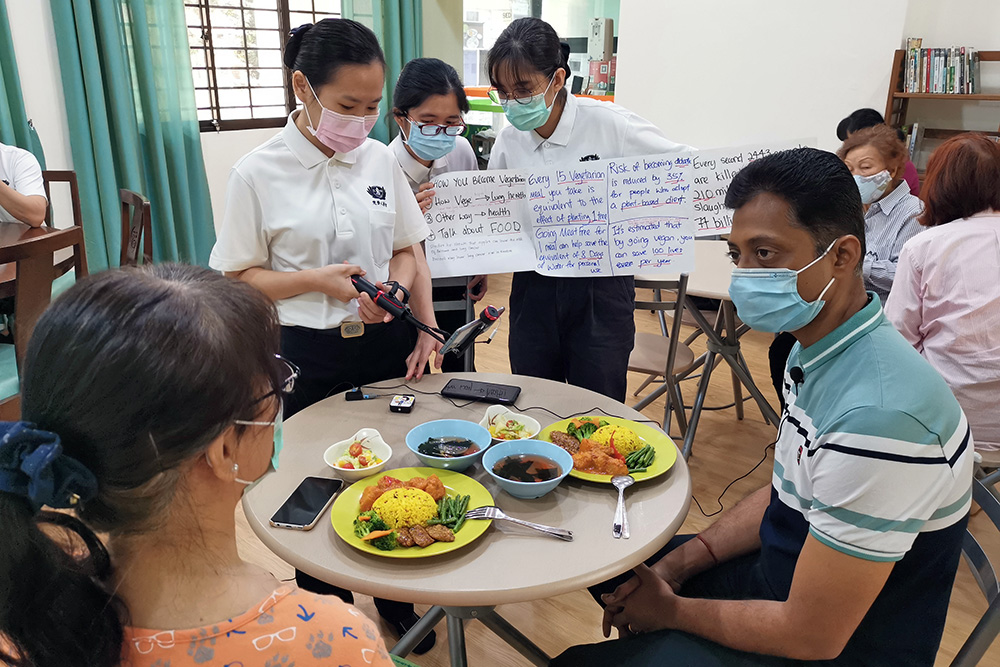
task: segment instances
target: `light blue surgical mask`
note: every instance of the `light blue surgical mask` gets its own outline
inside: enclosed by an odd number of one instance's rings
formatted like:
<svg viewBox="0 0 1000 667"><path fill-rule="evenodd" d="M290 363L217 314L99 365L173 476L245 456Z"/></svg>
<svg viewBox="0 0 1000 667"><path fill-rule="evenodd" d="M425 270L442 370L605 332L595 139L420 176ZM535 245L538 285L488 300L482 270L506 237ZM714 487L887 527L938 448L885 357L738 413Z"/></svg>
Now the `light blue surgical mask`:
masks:
<svg viewBox="0 0 1000 667"><path fill-rule="evenodd" d="M455 148L456 137L448 134L443 131L433 135L426 135L420 129L425 125L435 125L433 124L421 124L411 120L408 138L404 135L403 140L419 158L430 161L436 160L450 153Z"/></svg>
<svg viewBox="0 0 1000 667"><path fill-rule="evenodd" d="M280 407L274 421L250 421L238 420L234 421L235 424L249 426L273 426L274 430L273 439L273 453L271 459L271 470L277 470L279 466L279 459L280 453L283 447L283 407ZM251 483L236 479L242 483Z"/></svg>
<svg viewBox="0 0 1000 667"><path fill-rule="evenodd" d="M502 104L505 115L514 127L522 131L532 131L544 125L548 120L551 113L552 105L546 105L545 97L554 79L554 73L545 89L542 93L518 101L510 100Z"/></svg>
<svg viewBox="0 0 1000 667"><path fill-rule="evenodd" d="M867 205L877 201L885 192L893 180L888 170L884 170L875 174L869 176L853 175L859 190L863 204Z"/></svg>
<svg viewBox="0 0 1000 667"><path fill-rule="evenodd" d="M797 331L813 321L825 305L823 297L836 278L831 278L815 301L807 302L800 295L797 288L797 275L813 266L828 254L838 239L835 239L821 255L798 271L787 268L737 268L732 271L729 293L740 319L753 329L772 333Z"/></svg>

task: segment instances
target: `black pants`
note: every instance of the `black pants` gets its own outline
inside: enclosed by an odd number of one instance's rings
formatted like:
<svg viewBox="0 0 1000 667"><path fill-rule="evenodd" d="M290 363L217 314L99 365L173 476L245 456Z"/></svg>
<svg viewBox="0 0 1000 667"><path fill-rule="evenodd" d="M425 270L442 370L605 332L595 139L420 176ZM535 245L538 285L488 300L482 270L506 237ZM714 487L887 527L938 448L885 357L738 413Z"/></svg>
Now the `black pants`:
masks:
<svg viewBox="0 0 1000 667"><path fill-rule="evenodd" d="M512 373L566 382L603 394L618 401L625 402L628 360L634 344L635 333L634 308L634 281L633 277L555 278L524 271L513 275L510 299L511 310L509 348Z"/></svg>
<svg viewBox="0 0 1000 667"><path fill-rule="evenodd" d="M677 631L666 630L641 634L628 638L572 647L550 662L551 667L604 667L608 665L628 665L632 667L661 667L667 665L682 667L791 667L804 664L799 661L733 650L693 635ZM711 599L779 599L764 578L758 562L758 554L754 553L729 561L691 578L682 587L679 594L685 597ZM633 576L630 571L591 588L590 593L600 602L600 594L609 593ZM674 538L656 554L645 562L651 566L669 552L695 536L681 535Z"/></svg>
<svg viewBox="0 0 1000 667"><path fill-rule="evenodd" d="M339 329L323 330L282 326L281 331L281 345L282 355L297 365L301 371L293 393L286 399L284 411L285 418L333 394L358 386L403 377L406 373L406 358L412 350L416 337L415 329L408 324L394 320L387 324L366 325L364 336L346 339L341 336Z"/></svg>
<svg viewBox="0 0 1000 667"><path fill-rule="evenodd" d="M444 310L434 312L439 327L450 334L468 322L465 310ZM434 287L432 293L434 302L463 300L467 297L466 293L467 289L463 287ZM443 359L441 370L447 373L465 371L465 355L460 356L449 352ZM466 353L473 357L472 371L475 370L474 361L475 345L471 345Z"/></svg>
<svg viewBox="0 0 1000 667"><path fill-rule="evenodd" d="M356 338L344 339L338 330L320 330L283 326L281 330L281 348L283 356L297 365L301 371L293 393L286 398L283 416L287 418L332 394L344 391L352 387L403 377L406 373L406 358L412 350L416 336L415 330L408 324L394 320L387 324L366 325L365 334ZM317 579L296 570L296 579L299 586L314 593L336 595L348 603L353 603L353 593ZM390 621L409 618L413 613L413 604L375 598L375 605L382 617Z"/></svg>

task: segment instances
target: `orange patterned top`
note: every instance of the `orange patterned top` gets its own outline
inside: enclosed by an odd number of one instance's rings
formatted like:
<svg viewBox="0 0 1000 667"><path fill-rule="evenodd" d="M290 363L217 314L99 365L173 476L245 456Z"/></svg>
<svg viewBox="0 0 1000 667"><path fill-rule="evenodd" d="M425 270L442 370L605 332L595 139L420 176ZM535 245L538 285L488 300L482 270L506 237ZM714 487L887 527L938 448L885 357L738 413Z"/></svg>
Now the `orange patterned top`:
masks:
<svg viewBox="0 0 1000 667"><path fill-rule="evenodd" d="M224 667L303 667L314 665L336 665L392 667L393 663L374 624L363 613L334 596L317 595L286 585L279 588L259 605L233 619L199 628L183 630L153 630L126 628L123 663L132 667L197 667L204 665Z"/></svg>

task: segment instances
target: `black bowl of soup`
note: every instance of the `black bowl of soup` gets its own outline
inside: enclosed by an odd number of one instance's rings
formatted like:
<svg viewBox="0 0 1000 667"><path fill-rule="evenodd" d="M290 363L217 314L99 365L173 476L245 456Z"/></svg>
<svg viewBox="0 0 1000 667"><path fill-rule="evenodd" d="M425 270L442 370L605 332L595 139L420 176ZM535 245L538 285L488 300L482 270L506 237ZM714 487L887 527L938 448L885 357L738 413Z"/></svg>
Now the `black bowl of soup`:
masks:
<svg viewBox="0 0 1000 667"><path fill-rule="evenodd" d="M494 480L509 494L515 497L527 499L541 497L554 489L572 471L573 463L572 456L563 448L548 442L537 440L518 440L498 443L489 448L483 456L483 466Z"/></svg>

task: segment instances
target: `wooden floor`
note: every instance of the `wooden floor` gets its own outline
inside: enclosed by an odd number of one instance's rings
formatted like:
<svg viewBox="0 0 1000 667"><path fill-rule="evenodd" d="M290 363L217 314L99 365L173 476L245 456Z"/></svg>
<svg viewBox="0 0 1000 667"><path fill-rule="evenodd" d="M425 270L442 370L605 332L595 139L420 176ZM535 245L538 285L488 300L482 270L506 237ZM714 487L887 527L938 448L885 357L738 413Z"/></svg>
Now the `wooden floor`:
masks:
<svg viewBox="0 0 1000 667"><path fill-rule="evenodd" d="M745 419L738 422L733 409L705 412L699 425L690 465L695 498L707 514L720 509L717 499L727 485L760 462L766 446L771 442L776 430L767 426L753 401L747 402ZM497 611L552 656L571 645L601 641L599 608L584 590L548 599L501 606ZM986 608L986 603L966 565L960 565L937 665L948 665ZM531 664L479 623L473 621L466 624L466 639L470 665L505 667ZM240 550L243 557L267 567L281 579L292 577L292 568L277 558L255 537L238 509ZM758 384L769 399L775 398L768 379L767 348L771 336L751 331L742 340L744 356ZM490 345L477 345L477 369L488 372L509 372L506 331L504 327ZM733 484L721 501L726 508L769 481L772 456L745 479ZM732 376L721 367L713 376L706 406L719 406L733 402ZM1000 538L984 514L972 517L973 529L995 563L1000 563ZM448 666L447 631L443 623L437 627L438 645L425 656L412 656L421 667L443 667ZM487 303L507 306L510 276L491 276ZM714 519L704 516L695 502L680 532L696 532L710 525ZM649 312L637 312L636 321L638 331L659 332L656 318ZM372 618L378 618L370 597L358 595L356 604ZM663 404L662 398L643 410L650 418L662 420ZM997 641L981 665L1000 665L1000 645ZM687 400L693 400L696 379L684 389ZM630 394L643 379L630 373ZM387 645L391 646L396 637L382 624ZM697 355L704 350L703 338L692 345Z"/></svg>

